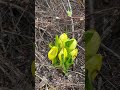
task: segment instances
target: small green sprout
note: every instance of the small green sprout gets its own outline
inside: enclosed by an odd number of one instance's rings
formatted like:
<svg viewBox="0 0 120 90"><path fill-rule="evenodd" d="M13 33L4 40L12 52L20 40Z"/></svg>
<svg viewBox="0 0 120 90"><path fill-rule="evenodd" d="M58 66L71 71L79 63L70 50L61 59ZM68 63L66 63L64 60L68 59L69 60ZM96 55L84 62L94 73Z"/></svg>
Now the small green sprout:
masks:
<svg viewBox="0 0 120 90"><path fill-rule="evenodd" d="M71 17L72 17L72 10L68 10L67 13L68 16Z"/></svg>
<svg viewBox="0 0 120 90"><path fill-rule="evenodd" d="M68 70L73 63L74 65L74 59L77 57L78 51L77 47L76 49L77 43L76 39L72 38L73 39L69 39L66 33L61 34L58 38L58 35L56 35L54 46L52 43L49 44L50 50L48 53L48 57L50 61L51 60L53 65L58 68L61 69L62 69L63 73L65 73L66 76L68 72Z"/></svg>
<svg viewBox="0 0 120 90"><path fill-rule="evenodd" d="M70 1L68 0L68 10L66 11L68 16L71 17L72 17L72 9Z"/></svg>

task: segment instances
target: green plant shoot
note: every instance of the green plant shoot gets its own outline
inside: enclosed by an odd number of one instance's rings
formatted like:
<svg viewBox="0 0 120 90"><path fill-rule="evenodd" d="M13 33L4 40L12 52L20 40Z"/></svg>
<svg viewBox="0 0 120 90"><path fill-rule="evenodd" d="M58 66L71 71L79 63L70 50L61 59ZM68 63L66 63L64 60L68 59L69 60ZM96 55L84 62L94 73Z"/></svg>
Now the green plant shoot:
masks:
<svg viewBox="0 0 120 90"><path fill-rule="evenodd" d="M68 16L71 17L72 17L72 8L69 0L68 1L68 10L66 11Z"/></svg>

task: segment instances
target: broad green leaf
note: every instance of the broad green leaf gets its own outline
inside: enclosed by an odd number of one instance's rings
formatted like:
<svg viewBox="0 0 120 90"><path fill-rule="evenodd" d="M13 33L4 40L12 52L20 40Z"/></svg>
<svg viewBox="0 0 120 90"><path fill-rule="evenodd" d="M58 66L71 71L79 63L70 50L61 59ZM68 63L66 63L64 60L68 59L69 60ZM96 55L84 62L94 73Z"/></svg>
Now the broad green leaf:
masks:
<svg viewBox="0 0 120 90"><path fill-rule="evenodd" d="M101 40L99 34L94 30L88 30L90 31L86 31L85 36L85 55L86 57L90 57L96 54L99 48Z"/></svg>
<svg viewBox="0 0 120 90"><path fill-rule="evenodd" d="M91 57L86 63L86 70L88 70L89 77L93 78L91 79L94 80L96 76L98 71L100 71L102 64L102 56L100 54L96 54L96 55Z"/></svg>
<svg viewBox="0 0 120 90"><path fill-rule="evenodd" d="M85 72L85 90L93 90L93 86L91 78L89 78L87 69Z"/></svg>
<svg viewBox="0 0 120 90"><path fill-rule="evenodd" d="M85 38L85 44L86 44L90 41L93 36L93 34L94 34L92 30L88 30L90 31L86 31L84 37L85 35L84 40Z"/></svg>

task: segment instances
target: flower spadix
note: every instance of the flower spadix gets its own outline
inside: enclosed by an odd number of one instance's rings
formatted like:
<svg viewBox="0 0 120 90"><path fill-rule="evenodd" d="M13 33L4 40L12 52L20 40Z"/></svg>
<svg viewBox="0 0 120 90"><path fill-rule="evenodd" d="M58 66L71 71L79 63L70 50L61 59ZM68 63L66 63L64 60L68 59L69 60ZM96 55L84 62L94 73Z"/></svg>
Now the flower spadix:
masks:
<svg viewBox="0 0 120 90"><path fill-rule="evenodd" d="M65 59L66 58L68 54L66 48L62 48L59 54L58 55L60 62L62 59L62 54L63 56L64 61Z"/></svg>
<svg viewBox="0 0 120 90"><path fill-rule="evenodd" d="M55 58L57 55L58 51L58 47L55 46L54 45L48 53L48 58L51 60L55 59Z"/></svg>
<svg viewBox="0 0 120 90"><path fill-rule="evenodd" d="M71 56L72 56L72 60L74 60L76 57L78 53L78 49L74 49L74 50L70 52Z"/></svg>
<svg viewBox="0 0 120 90"><path fill-rule="evenodd" d="M69 39L74 41L70 44L69 48L70 50L74 50L76 48L77 44L77 43L76 39Z"/></svg>

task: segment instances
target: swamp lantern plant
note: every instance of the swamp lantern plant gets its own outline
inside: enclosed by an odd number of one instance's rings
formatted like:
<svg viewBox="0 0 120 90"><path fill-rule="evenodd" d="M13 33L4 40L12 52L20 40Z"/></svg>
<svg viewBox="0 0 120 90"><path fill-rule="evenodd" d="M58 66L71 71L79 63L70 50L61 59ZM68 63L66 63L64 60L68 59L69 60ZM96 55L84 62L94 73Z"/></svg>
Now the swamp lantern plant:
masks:
<svg viewBox="0 0 120 90"><path fill-rule="evenodd" d="M50 61L51 60L53 65L58 68L62 70L65 75L67 75L68 70L73 63L74 65L74 61L78 54L78 49L76 48L77 44L77 42L75 38L70 39L70 37L69 39L66 33L64 33L62 34L58 37L58 35L56 35L54 45L51 43L49 44L50 50L48 53L48 57Z"/></svg>

